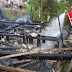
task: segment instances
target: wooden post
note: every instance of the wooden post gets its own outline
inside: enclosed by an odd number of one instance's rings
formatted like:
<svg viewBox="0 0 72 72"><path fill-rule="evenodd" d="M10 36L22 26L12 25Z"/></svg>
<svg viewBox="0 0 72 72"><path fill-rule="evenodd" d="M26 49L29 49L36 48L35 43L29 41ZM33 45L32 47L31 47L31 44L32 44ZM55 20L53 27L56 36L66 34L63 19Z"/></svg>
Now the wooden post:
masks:
<svg viewBox="0 0 72 72"><path fill-rule="evenodd" d="M37 39L37 46L38 48L41 44L40 39ZM37 36L40 37L40 35Z"/></svg>
<svg viewBox="0 0 72 72"><path fill-rule="evenodd" d="M14 27L14 32L16 32L16 29Z"/></svg>
<svg viewBox="0 0 72 72"><path fill-rule="evenodd" d="M60 72L60 65L61 61L59 59L57 62L57 68L58 68L57 72Z"/></svg>
<svg viewBox="0 0 72 72"><path fill-rule="evenodd" d="M27 44L28 42L28 37L26 36Z"/></svg>
<svg viewBox="0 0 72 72"><path fill-rule="evenodd" d="M1 41L1 37L0 35L0 39Z"/></svg>
<svg viewBox="0 0 72 72"><path fill-rule="evenodd" d="M25 44L25 37L23 35L23 44Z"/></svg>
<svg viewBox="0 0 72 72"><path fill-rule="evenodd" d="M26 44L24 35L23 38L23 43ZM26 40L28 44L28 37L26 37Z"/></svg>
<svg viewBox="0 0 72 72"><path fill-rule="evenodd" d="M4 38L3 35L2 38Z"/></svg>
<svg viewBox="0 0 72 72"><path fill-rule="evenodd" d="M6 40L9 41L9 36L6 36Z"/></svg>
<svg viewBox="0 0 72 72"><path fill-rule="evenodd" d="M33 39L29 38L29 44L33 44Z"/></svg>
<svg viewBox="0 0 72 72"><path fill-rule="evenodd" d="M62 40L59 40L58 43L58 47L61 48L62 48Z"/></svg>
<svg viewBox="0 0 72 72"><path fill-rule="evenodd" d="M45 40L42 40L42 43L45 43Z"/></svg>

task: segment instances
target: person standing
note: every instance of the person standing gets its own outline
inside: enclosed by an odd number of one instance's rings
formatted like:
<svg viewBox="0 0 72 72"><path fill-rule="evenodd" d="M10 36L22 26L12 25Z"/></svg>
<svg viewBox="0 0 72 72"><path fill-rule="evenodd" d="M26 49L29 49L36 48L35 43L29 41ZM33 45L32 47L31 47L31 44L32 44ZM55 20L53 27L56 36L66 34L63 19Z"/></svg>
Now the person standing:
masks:
<svg viewBox="0 0 72 72"><path fill-rule="evenodd" d="M67 12L69 11L65 10L65 14L68 15L69 19L68 32L69 30L67 37L71 35L70 34L69 32L71 31L72 25L72 8L71 6L71 11Z"/></svg>
<svg viewBox="0 0 72 72"><path fill-rule="evenodd" d="M14 0L9 1L11 2L11 7L13 7L13 2Z"/></svg>
<svg viewBox="0 0 72 72"><path fill-rule="evenodd" d="M18 12L18 6L15 0L13 4L13 8L14 10L16 16Z"/></svg>
<svg viewBox="0 0 72 72"><path fill-rule="evenodd" d="M8 7L11 7L10 0L8 0Z"/></svg>
<svg viewBox="0 0 72 72"><path fill-rule="evenodd" d="M24 2L23 7L23 13L25 16L26 12L26 6Z"/></svg>

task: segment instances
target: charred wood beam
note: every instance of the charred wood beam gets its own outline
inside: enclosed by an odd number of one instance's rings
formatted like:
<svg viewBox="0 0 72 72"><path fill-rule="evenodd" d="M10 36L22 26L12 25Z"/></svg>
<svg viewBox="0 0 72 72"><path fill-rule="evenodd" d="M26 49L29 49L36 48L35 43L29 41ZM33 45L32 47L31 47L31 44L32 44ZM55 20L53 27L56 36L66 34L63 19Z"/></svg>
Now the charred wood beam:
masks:
<svg viewBox="0 0 72 72"><path fill-rule="evenodd" d="M38 36L34 37L30 36L26 36L29 38L34 39L46 40L55 41L59 41L61 39L57 37L44 36L39 36L41 37ZM20 35L10 34L4 33L0 33L0 36L5 36L14 37L18 37L23 38L24 35Z"/></svg>
<svg viewBox="0 0 72 72"><path fill-rule="evenodd" d="M1 37L0 35L0 39L1 41Z"/></svg>
<svg viewBox="0 0 72 72"><path fill-rule="evenodd" d="M7 55L7 56L2 56L2 57L0 57L0 60L2 60L2 59L7 59L7 58L19 58L19 59L22 59L22 56L24 59L27 59L28 58L28 59L31 59L32 58L32 59L35 59L36 58L36 60L38 55L35 55L35 54L39 54L40 53L50 52L51 51L51 52L54 52L54 51L64 51L65 50L65 51L72 50L72 48L62 48L61 49L59 48L59 49L35 50L35 51L26 52L26 53L19 53L19 54ZM59 54L57 55L57 54L48 54L48 55L44 54L43 55L41 54L42 56L40 56L41 58L40 59L43 59L46 56L46 59L52 59L55 60L55 59L67 59L70 60L72 58L72 54ZM33 55L35 55L35 57L33 57ZM32 57L31 56L32 56ZM51 56L51 57L50 56ZM33 57L33 58L32 57ZM50 58L49 57L50 57ZM54 59L53 58L54 58Z"/></svg>
<svg viewBox="0 0 72 72"><path fill-rule="evenodd" d="M22 37L22 35L20 35L10 34L4 33L0 33L1 36L5 36L14 37Z"/></svg>
<svg viewBox="0 0 72 72"><path fill-rule="evenodd" d="M6 36L6 40L9 41L9 36Z"/></svg>
<svg viewBox="0 0 72 72"><path fill-rule="evenodd" d="M71 32L64 27L62 28L72 35L72 32Z"/></svg>
<svg viewBox="0 0 72 72"><path fill-rule="evenodd" d="M41 40L39 39L37 39L37 47L41 46ZM37 36L40 37L40 35Z"/></svg>
<svg viewBox="0 0 72 72"><path fill-rule="evenodd" d="M41 60L71 60L72 58L72 54L31 54L33 55L28 55L15 57L12 58L16 58L20 60L24 59L28 59Z"/></svg>
<svg viewBox="0 0 72 72"><path fill-rule="evenodd" d="M42 40L42 43L45 43L45 40Z"/></svg>
<svg viewBox="0 0 72 72"><path fill-rule="evenodd" d="M2 38L4 38L3 35Z"/></svg>
<svg viewBox="0 0 72 72"><path fill-rule="evenodd" d="M20 49L22 48L14 47L0 47L1 50L13 50Z"/></svg>
<svg viewBox="0 0 72 72"><path fill-rule="evenodd" d="M18 61L18 62L11 64L15 67L17 67L23 65L27 63L30 63L32 61L28 61L22 60L23 61Z"/></svg>
<svg viewBox="0 0 72 72"><path fill-rule="evenodd" d="M9 67L2 65L0 65L0 70L2 70L10 72L35 72L37 71L32 71L19 68L15 68Z"/></svg>
<svg viewBox="0 0 72 72"><path fill-rule="evenodd" d="M25 40L25 36L23 36L23 44L26 44ZM28 45L28 36L26 36L26 39Z"/></svg>
<svg viewBox="0 0 72 72"><path fill-rule="evenodd" d="M72 54L31 54L33 55L28 55L16 57L13 58L16 58L20 60L24 59L28 59L41 60L71 60L72 58Z"/></svg>
<svg viewBox="0 0 72 72"><path fill-rule="evenodd" d="M18 54L20 52L16 51L0 51L0 58L2 56L14 54Z"/></svg>
<svg viewBox="0 0 72 72"><path fill-rule="evenodd" d="M29 44L33 44L33 39L30 39L29 37Z"/></svg>
<svg viewBox="0 0 72 72"><path fill-rule="evenodd" d="M31 65L31 66L39 62L38 60L34 60L36 61L32 61L28 63L18 66L20 68L24 67L22 68L27 67L30 65Z"/></svg>
<svg viewBox="0 0 72 72"><path fill-rule="evenodd" d="M8 28L6 28L3 32L11 30L20 26L21 25L14 25L16 26L11 26Z"/></svg>
<svg viewBox="0 0 72 72"><path fill-rule="evenodd" d="M0 23L9 24L7 23L11 24L10 23L14 24L25 25L23 24L28 25L44 25L42 26L46 25L47 25L47 24L43 22L44 23L24 23L16 22L12 22L0 21Z"/></svg>
<svg viewBox="0 0 72 72"><path fill-rule="evenodd" d="M72 58L72 54L33 54L35 55L31 55L31 59L32 58L36 60L38 56L38 60L71 60Z"/></svg>
<svg viewBox="0 0 72 72"><path fill-rule="evenodd" d="M1 26L2 24L5 25L12 25L12 23L8 23L0 22Z"/></svg>
<svg viewBox="0 0 72 72"><path fill-rule="evenodd" d="M11 44L4 42L1 41L0 44L5 45L9 47L9 46L12 47L13 47L13 44L9 43Z"/></svg>

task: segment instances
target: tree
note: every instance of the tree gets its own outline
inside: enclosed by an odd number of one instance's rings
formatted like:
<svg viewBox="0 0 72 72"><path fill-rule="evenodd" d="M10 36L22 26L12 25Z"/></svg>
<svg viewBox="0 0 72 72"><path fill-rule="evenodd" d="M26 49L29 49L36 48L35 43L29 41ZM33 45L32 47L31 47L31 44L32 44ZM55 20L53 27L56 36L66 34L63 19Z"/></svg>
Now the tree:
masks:
<svg viewBox="0 0 72 72"><path fill-rule="evenodd" d="M71 10L69 8L69 1L67 0L61 0L59 3L59 13L63 13L64 11L65 10L69 10L67 11Z"/></svg>
<svg viewBox="0 0 72 72"><path fill-rule="evenodd" d="M30 6L34 8L34 12L38 12L36 13L40 14L41 17L39 18L44 19L46 20L48 15L50 15L51 18L53 15L53 13L57 13L58 7L58 1L56 0L29 0L29 2Z"/></svg>

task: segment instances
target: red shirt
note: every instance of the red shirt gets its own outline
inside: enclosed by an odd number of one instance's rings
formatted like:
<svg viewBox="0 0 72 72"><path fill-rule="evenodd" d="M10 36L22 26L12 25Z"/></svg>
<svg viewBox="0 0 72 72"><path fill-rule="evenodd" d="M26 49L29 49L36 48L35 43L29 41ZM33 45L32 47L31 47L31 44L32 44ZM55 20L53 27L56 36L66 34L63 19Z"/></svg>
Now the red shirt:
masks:
<svg viewBox="0 0 72 72"><path fill-rule="evenodd" d="M71 22L72 22L72 11L71 11L67 14L69 14L69 22ZM70 20L71 17L71 21Z"/></svg>

